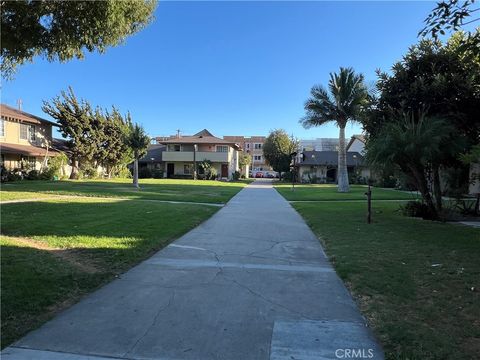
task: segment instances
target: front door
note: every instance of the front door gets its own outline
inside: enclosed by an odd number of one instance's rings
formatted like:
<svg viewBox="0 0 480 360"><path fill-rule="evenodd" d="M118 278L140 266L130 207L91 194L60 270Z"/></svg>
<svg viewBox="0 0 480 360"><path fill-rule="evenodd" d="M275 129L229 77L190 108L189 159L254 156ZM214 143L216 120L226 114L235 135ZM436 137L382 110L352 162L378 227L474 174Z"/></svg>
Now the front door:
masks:
<svg viewBox="0 0 480 360"><path fill-rule="evenodd" d="M167 178L171 178L174 174L174 163L168 163L167 166Z"/></svg>
<svg viewBox="0 0 480 360"><path fill-rule="evenodd" d="M226 164L222 164L221 169L221 177L223 178L227 178L228 176L228 165Z"/></svg>

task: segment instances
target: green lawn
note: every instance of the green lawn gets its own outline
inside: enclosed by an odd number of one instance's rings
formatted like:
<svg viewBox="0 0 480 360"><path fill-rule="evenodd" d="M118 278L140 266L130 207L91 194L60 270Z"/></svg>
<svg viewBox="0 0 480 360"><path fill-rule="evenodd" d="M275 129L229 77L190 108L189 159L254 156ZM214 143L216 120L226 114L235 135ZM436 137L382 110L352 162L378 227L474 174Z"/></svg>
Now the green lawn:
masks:
<svg viewBox="0 0 480 360"><path fill-rule="evenodd" d="M336 185L330 184L296 184L293 192L292 189L292 185L285 183L277 183L275 187L279 193L283 195L288 201L324 201L353 200L366 200L365 191L366 193L368 187L363 185L352 185L349 193L338 193ZM413 200L417 198L417 195L402 191L378 188L372 187L372 200Z"/></svg>
<svg viewBox="0 0 480 360"><path fill-rule="evenodd" d="M140 179L141 190L137 190L133 188L131 179L115 179L113 180L47 181L24 181L2 184L1 198L3 201L50 195L63 195L105 197L117 197L133 199L141 199L196 202L219 203L225 203L246 185L250 181L226 182L216 181L173 179Z"/></svg>
<svg viewBox="0 0 480 360"><path fill-rule="evenodd" d="M126 270L211 216L220 208L206 205L177 204L128 200L91 198L62 198L30 202L5 204L1 205L2 245L1 268L1 293L2 347L6 346L53 316L55 312L77 301L81 295L89 292L113 278L117 274ZM53 183L37 183L33 185L22 184L23 189L36 185L47 191L46 185ZM212 195L210 199L225 199L233 193L226 192L221 196ZM74 183L66 183L75 194ZM236 186L228 189L240 189Z"/></svg>
<svg viewBox="0 0 480 360"><path fill-rule="evenodd" d="M366 220L366 206L363 202L317 202L293 203L294 208L301 214L321 240L338 273L350 289L383 345L388 359L480 359L480 230L464 226L427 221L401 216L397 211L399 204L395 202L373 202L373 224L367 225ZM281 194L287 190L281 187ZM325 196L332 196L326 190Z"/></svg>

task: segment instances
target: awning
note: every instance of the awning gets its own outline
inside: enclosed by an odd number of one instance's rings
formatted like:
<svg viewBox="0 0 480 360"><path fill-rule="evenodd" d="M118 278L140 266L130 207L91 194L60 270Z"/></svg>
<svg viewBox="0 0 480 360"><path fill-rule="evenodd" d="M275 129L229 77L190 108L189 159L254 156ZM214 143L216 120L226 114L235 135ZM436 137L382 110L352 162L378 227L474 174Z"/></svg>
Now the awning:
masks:
<svg viewBox="0 0 480 360"><path fill-rule="evenodd" d="M48 149L48 153L46 148L28 145L12 144L0 143L0 153L5 154L17 154L29 156L44 156L46 155L51 156L55 156L60 155L58 151L52 149Z"/></svg>

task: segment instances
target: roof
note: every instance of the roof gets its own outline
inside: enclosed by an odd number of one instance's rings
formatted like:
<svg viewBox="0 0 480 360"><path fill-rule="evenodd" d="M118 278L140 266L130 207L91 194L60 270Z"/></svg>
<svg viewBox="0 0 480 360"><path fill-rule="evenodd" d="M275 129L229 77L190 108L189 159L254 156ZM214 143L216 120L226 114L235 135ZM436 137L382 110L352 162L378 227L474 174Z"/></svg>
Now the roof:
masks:
<svg viewBox="0 0 480 360"><path fill-rule="evenodd" d="M346 147L347 151L351 146L355 140L359 140L361 142L365 144L366 140L364 135L353 135L349 141L349 142Z"/></svg>
<svg viewBox="0 0 480 360"><path fill-rule="evenodd" d="M46 155L51 156L55 156L59 155L59 152L51 148L47 150L46 148L36 146L28 145L12 144L2 143L0 147L0 152L3 154L17 154L29 156L44 156Z"/></svg>
<svg viewBox="0 0 480 360"><path fill-rule="evenodd" d="M162 160L162 152L166 150L166 146L164 145L156 144L152 144L148 147L147 152L143 157L139 159L139 162L161 162Z"/></svg>
<svg viewBox="0 0 480 360"><path fill-rule="evenodd" d="M53 126L59 126L56 123L39 117L35 115L19 110L5 104L0 104L0 111L1 117L7 120L13 120L37 124L49 124Z"/></svg>
<svg viewBox="0 0 480 360"><path fill-rule="evenodd" d="M338 166L338 151L305 151L301 154L303 154L304 159L298 164L299 166L306 165L310 166L321 165L331 165ZM364 157L360 153L356 152L346 152L347 162L347 166L353 166L362 165L364 162Z"/></svg>
<svg viewBox="0 0 480 360"><path fill-rule="evenodd" d="M64 139L54 138L52 140L52 148L54 148L54 149L62 152L69 153L71 152L71 150L68 144L68 141Z"/></svg>
<svg viewBox="0 0 480 360"><path fill-rule="evenodd" d="M163 144L222 144L229 145L237 149L240 148L238 144L234 142L228 141L214 136L207 130L205 129L193 135L189 136L182 136L174 138L171 138L163 140L157 138L157 142Z"/></svg>

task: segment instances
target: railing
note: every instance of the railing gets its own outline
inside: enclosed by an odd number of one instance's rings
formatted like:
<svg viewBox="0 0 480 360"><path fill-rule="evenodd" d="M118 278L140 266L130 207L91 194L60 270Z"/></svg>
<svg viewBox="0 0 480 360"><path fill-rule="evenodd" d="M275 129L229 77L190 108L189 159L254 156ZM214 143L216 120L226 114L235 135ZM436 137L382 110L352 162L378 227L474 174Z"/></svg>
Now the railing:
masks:
<svg viewBox="0 0 480 360"><path fill-rule="evenodd" d="M166 151L162 153L162 160L168 162L168 161L183 162L194 162L194 151ZM204 152L198 151L195 156L198 163L204 160L209 160L213 162L229 162L230 158L230 153L226 152Z"/></svg>

